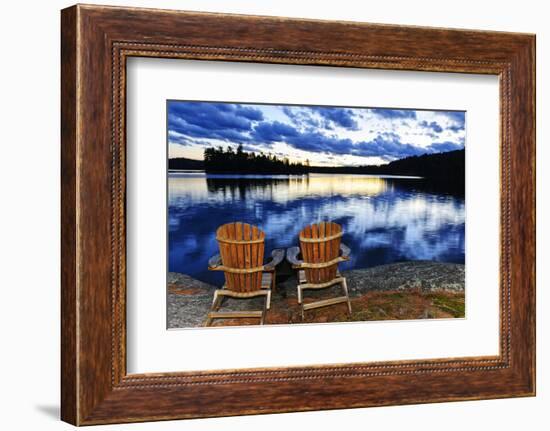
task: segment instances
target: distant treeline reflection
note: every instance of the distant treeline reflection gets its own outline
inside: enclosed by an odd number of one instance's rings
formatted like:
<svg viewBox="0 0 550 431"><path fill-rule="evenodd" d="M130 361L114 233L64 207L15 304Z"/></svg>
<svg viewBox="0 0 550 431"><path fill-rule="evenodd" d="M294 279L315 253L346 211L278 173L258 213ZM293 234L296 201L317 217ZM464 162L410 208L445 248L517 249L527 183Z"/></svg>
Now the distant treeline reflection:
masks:
<svg viewBox="0 0 550 431"><path fill-rule="evenodd" d="M311 179L308 175L299 178L277 177L234 177L230 176L210 177L206 177L207 188L209 193L221 193L225 199L237 199L242 200L260 195L265 197L271 195L276 197L277 189L282 188L287 189L290 182L298 183L307 190ZM384 178L383 181L386 188L405 190L411 192L448 195L458 197L464 197L464 187L459 185L457 188L454 183L446 181L439 181L429 178L401 179Z"/></svg>

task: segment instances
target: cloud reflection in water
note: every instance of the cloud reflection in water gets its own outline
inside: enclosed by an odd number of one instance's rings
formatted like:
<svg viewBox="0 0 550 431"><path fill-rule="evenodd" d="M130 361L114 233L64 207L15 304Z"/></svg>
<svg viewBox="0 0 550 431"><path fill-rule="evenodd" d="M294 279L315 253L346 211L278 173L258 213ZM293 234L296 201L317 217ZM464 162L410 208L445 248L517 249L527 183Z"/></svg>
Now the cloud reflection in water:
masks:
<svg viewBox="0 0 550 431"><path fill-rule="evenodd" d="M354 175L254 176L207 175L203 173L169 173L169 270L185 273L203 281L220 285L224 275L207 271L207 260L218 251L215 234L218 225L233 221L242 221L260 226L266 233L266 253L277 247L288 247L296 244L299 231L308 224L330 219L342 225L345 233L343 240L352 250L352 260L341 265L341 269L361 268L407 260L431 260L464 263L465 205L463 196L433 191L429 184L420 179L386 178Z"/></svg>

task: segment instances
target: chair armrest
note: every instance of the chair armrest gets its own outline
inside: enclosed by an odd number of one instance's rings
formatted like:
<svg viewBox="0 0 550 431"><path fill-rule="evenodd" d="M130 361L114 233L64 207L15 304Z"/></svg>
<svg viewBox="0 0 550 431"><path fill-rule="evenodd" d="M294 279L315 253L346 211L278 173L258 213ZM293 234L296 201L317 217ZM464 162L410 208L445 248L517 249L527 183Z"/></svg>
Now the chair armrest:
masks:
<svg viewBox="0 0 550 431"><path fill-rule="evenodd" d="M291 247L287 249L286 253L286 257L289 262L293 268L301 268L304 262L298 259L298 255L300 254L300 248L296 246L295 247ZM340 254L339 259L342 261L349 260L351 251L349 247L342 243L340 245Z"/></svg>
<svg viewBox="0 0 550 431"><path fill-rule="evenodd" d="M285 250L283 249L274 249L271 254L271 260L267 263L264 266L264 270L267 271L274 271L276 266L281 263L284 258L285 254Z"/></svg>
<svg viewBox="0 0 550 431"><path fill-rule="evenodd" d="M291 247L287 249L286 253L286 257L289 263L295 268L297 268L301 266L303 262L302 260L299 260L297 256L300 254L300 248L296 246L295 247Z"/></svg>
<svg viewBox="0 0 550 431"><path fill-rule="evenodd" d="M221 256L220 254L216 254L209 259L208 264L208 269L211 270L221 270L217 268L221 266L222 266Z"/></svg>
<svg viewBox="0 0 550 431"><path fill-rule="evenodd" d="M349 247L342 243L340 245L340 252L341 256L340 257L345 260L349 260L351 251Z"/></svg>

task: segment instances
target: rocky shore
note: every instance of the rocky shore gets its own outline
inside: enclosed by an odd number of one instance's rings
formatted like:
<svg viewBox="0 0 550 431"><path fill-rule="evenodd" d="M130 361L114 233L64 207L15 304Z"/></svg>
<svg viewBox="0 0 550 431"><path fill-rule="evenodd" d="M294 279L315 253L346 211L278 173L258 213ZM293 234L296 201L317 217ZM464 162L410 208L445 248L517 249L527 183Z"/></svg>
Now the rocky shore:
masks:
<svg viewBox="0 0 550 431"><path fill-rule="evenodd" d="M345 313L345 305L329 307L307 312L305 323L324 322L431 318L464 317L464 288L465 272L464 265L426 261L409 261L342 272L347 280L353 311L351 318ZM209 310L216 287L180 273L169 273L167 298L168 328L201 327ZM272 303L266 323L301 323L300 311L296 298L296 277L291 277L278 284L272 298ZM231 310L261 309L262 298L251 300L228 299L224 306ZM338 287L316 291L307 291L307 298L317 298L334 296ZM248 324L242 320L234 324ZM225 321L225 325L233 323Z"/></svg>

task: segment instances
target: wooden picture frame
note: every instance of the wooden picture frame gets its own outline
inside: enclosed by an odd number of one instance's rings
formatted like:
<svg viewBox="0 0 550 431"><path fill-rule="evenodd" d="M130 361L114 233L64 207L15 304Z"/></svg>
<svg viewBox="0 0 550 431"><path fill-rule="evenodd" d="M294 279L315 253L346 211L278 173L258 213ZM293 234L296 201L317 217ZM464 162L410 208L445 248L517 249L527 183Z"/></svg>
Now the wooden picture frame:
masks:
<svg viewBox="0 0 550 431"><path fill-rule="evenodd" d="M62 173L62 237L61 416L64 421L80 425L236 415L526 396L535 395L535 35L386 25L109 7L76 5L62 11L61 41ZM501 184L500 255L500 355L492 357L468 357L374 363L129 375L126 371L125 272L125 63L132 56L310 65L323 65L382 69L492 74L500 77Z"/></svg>

